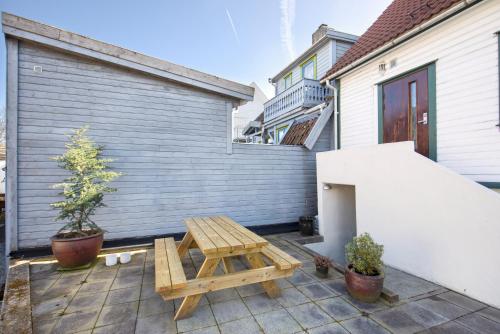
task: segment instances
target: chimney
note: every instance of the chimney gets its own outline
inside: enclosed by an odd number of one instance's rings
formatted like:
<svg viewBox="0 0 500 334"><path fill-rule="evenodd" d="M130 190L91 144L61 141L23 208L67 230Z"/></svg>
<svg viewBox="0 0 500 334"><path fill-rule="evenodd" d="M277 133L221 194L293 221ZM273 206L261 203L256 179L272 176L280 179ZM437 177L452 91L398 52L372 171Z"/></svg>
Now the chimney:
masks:
<svg viewBox="0 0 500 334"><path fill-rule="evenodd" d="M321 24L317 29L312 35L312 44L314 44L324 36L326 35L328 29L328 25L326 24Z"/></svg>

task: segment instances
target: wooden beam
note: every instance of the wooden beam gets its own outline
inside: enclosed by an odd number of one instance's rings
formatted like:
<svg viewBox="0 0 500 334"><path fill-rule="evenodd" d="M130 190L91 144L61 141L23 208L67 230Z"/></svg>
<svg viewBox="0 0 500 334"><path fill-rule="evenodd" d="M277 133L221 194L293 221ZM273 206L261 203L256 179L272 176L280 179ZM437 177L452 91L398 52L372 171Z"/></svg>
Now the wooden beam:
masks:
<svg viewBox="0 0 500 334"><path fill-rule="evenodd" d="M273 266L269 266L260 268L242 271L221 276L198 278L187 281L187 286L181 289L173 290L167 293L162 293L162 295L165 300L169 300L192 295L195 294L201 294L209 292L251 284L263 282L286 277L292 276L294 270L280 270Z"/></svg>
<svg viewBox="0 0 500 334"><path fill-rule="evenodd" d="M181 259L186 255L189 249L194 241L193 237L190 231L187 231L183 238L181 242L177 247L177 251Z"/></svg>
<svg viewBox="0 0 500 334"><path fill-rule="evenodd" d="M278 297L281 293L280 289L277 285L273 280L263 280L265 281L261 281L261 284L264 289L268 295L269 297L273 298ZM255 269L264 268L265 268L265 264L260 253L253 253L255 254L250 254L246 255L247 259L250 264L251 267Z"/></svg>
<svg viewBox="0 0 500 334"><path fill-rule="evenodd" d="M17 196L17 171L18 155L17 151L18 143L18 75L19 69L18 65L19 59L19 44L18 40L7 37L6 41L7 51L7 85L6 108L6 144L7 148L6 157L6 224L6 250L7 254L18 249L18 229Z"/></svg>

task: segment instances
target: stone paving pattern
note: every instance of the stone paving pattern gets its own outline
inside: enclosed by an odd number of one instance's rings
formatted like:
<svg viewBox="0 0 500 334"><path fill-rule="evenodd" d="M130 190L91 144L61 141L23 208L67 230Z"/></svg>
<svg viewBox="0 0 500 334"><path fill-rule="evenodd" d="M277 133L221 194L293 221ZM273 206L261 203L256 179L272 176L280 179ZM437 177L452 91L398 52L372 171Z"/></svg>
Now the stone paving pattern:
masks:
<svg viewBox="0 0 500 334"><path fill-rule="evenodd" d="M297 333L321 334L332 333L458 333L500 333L500 310L493 308L429 282L390 268L386 270L386 287L399 294L401 299L399 303L390 305L383 301L372 304L365 304L352 299L347 293L342 275L334 270L326 280L316 277L312 256L297 244L287 241L297 237L292 233L266 237L272 242L285 251L303 262L303 267L291 278L278 280L283 295L275 299L268 298L259 284L208 293L202 298L198 307L190 318L174 321L173 316L180 304L180 300L166 302L154 292L154 253L152 249L134 255L129 264L106 267L102 258L91 269L72 272L58 272L56 264L31 264L31 298L34 333L135 333L139 334L172 333L206 334ZM203 260L203 255L196 250L190 250L190 257L183 260L185 271L188 278L194 277ZM235 260L236 270L245 268L245 263Z"/></svg>

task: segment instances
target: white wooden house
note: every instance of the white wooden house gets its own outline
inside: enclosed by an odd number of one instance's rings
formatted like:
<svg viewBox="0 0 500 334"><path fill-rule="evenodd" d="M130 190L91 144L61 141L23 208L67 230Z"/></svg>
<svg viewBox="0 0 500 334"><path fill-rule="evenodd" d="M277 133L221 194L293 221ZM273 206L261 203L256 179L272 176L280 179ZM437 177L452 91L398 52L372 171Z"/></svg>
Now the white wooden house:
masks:
<svg viewBox="0 0 500 334"><path fill-rule="evenodd" d="M323 24L312 34L312 45L277 74L268 80L275 86L275 96L264 104L263 127L265 142L277 144L303 144L308 132L312 130L315 123L309 120L317 119L320 112L325 106L325 102L332 94L329 88L321 85L319 81L333 65L356 41L357 37L351 34L340 32ZM289 130L293 130L288 139L284 139Z"/></svg>
<svg viewBox="0 0 500 334"><path fill-rule="evenodd" d="M238 142L247 142L250 137L243 134L246 126L252 121L254 121L259 115L262 112L264 104L268 99L268 98L259 86L253 81L249 86L254 88L254 96L253 100L246 103L240 106L234 110L232 115L233 141Z"/></svg>

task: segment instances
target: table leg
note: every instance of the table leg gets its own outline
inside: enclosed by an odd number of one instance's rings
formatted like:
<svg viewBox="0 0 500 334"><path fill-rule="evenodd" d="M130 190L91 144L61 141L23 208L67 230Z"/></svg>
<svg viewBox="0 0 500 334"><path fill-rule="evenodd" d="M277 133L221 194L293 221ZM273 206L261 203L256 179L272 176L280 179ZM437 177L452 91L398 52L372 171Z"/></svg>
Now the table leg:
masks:
<svg viewBox="0 0 500 334"><path fill-rule="evenodd" d="M187 231L185 235L182 240L177 249L179 256L181 259L186 255L188 251L190 246L194 241L194 239L190 231Z"/></svg>
<svg viewBox="0 0 500 334"><path fill-rule="evenodd" d="M202 295L203 294L198 294L185 297L181 305L174 318L174 320L178 320L183 318L189 315L196 307ZM207 277L212 276L216 269L220 261L220 258L214 258L210 259L206 259L202 265L197 275L197 278Z"/></svg>
<svg viewBox="0 0 500 334"><path fill-rule="evenodd" d="M235 272L231 257L225 257L221 260L223 260L223 267L224 271L226 274Z"/></svg>
<svg viewBox="0 0 500 334"><path fill-rule="evenodd" d="M279 286L278 288L277 284L272 280L269 281L261 282L261 284L264 289L265 290L269 297L274 298L280 296L281 292ZM261 268L266 266L264 262L260 253L253 253L251 254L247 254L246 257L252 268L255 269Z"/></svg>

